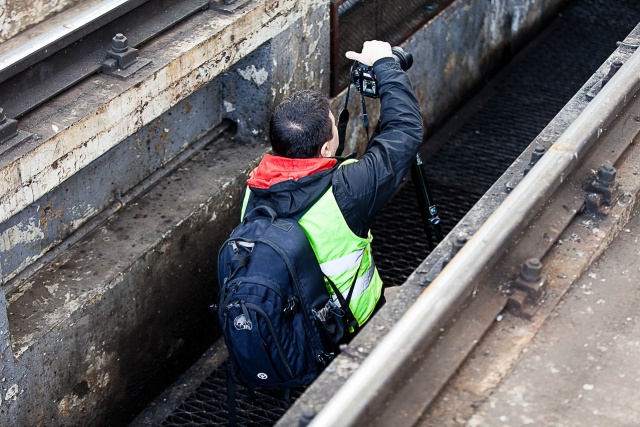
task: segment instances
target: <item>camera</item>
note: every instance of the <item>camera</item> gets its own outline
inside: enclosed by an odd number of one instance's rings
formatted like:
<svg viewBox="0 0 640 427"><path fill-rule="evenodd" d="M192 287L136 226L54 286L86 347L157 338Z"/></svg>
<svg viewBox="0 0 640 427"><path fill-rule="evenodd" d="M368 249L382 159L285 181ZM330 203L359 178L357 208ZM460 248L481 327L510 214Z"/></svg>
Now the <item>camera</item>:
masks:
<svg viewBox="0 0 640 427"><path fill-rule="evenodd" d="M374 71L373 66L367 66L355 61L353 66L351 68L351 81L359 92L363 95L368 97L375 98L379 98L379 86ZM411 53L407 53L402 48L395 46L397 47L392 47L392 52L395 62L398 63L403 71L407 71L413 64L413 57Z"/></svg>

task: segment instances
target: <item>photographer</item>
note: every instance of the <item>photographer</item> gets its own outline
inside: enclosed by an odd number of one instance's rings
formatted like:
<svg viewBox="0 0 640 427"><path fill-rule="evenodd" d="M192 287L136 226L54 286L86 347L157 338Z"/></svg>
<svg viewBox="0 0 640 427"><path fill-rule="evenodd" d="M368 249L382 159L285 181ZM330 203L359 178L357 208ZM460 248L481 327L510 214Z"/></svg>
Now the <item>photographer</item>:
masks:
<svg viewBox="0 0 640 427"><path fill-rule="evenodd" d="M383 304L382 283L372 257L370 228L375 216L391 197L406 175L422 142L423 128L420 109L407 75L394 60L390 44L379 41L364 42L362 53L347 52L346 57L367 65L373 65L379 86L381 105L381 129L359 161L334 158L338 144L338 133L328 100L318 92L302 91L294 94L275 109L270 125L270 140L274 154L265 156L257 168L252 171L247 182L249 191L245 193L243 214L258 204L265 204L273 208L279 215L296 218L308 236L323 272L337 287L346 300L353 285L349 306L360 327L367 321L376 308Z"/></svg>

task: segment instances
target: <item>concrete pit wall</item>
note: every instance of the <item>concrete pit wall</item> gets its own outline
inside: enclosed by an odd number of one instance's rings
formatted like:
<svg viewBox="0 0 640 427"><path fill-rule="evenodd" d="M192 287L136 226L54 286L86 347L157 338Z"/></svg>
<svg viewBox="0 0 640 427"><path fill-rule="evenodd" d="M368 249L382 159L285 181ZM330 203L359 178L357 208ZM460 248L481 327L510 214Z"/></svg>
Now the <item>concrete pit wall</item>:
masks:
<svg viewBox="0 0 640 427"><path fill-rule="evenodd" d="M1 384L0 425L119 425L132 418L136 411L192 363L217 336L213 315L207 310L215 296L215 256L219 245L236 222L239 199L247 173L268 149L266 142L267 118L274 105L296 90L310 88L329 93L329 6L323 1L254 1L230 15L206 10L141 48L141 55L154 61L126 82L98 74L21 119L19 127L37 137L0 158L2 216L0 220L3 278L12 277L0 293L9 292L0 312ZM564 1L482 1L457 0L403 45L416 58L410 74L428 123L440 123L509 51L558 9ZM346 151L362 149L364 140L359 118L359 100L354 96ZM217 138L224 119L237 124ZM332 101L336 114L342 106L342 95ZM375 119L377 103L367 101Z"/></svg>

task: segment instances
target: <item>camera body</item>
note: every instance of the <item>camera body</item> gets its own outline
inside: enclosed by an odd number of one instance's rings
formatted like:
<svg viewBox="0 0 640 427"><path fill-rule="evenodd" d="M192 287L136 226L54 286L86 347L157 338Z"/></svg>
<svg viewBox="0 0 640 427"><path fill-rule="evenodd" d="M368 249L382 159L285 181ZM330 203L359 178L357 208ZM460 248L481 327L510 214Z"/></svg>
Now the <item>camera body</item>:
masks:
<svg viewBox="0 0 640 427"><path fill-rule="evenodd" d="M364 96L372 98L379 98L379 86L373 67L362 64L356 61L351 69L351 81L359 92ZM406 53L402 48L395 46L397 47L392 47L392 52L395 62L399 64L402 70L406 71L413 65L413 57L411 53Z"/></svg>

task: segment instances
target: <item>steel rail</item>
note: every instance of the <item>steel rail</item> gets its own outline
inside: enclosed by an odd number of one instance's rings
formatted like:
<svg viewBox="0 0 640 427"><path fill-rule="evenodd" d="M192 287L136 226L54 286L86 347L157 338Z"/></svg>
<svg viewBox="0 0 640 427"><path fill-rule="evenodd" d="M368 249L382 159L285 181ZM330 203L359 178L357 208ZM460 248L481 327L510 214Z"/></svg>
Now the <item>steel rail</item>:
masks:
<svg viewBox="0 0 640 427"><path fill-rule="evenodd" d="M313 427L330 426L356 426L373 417L376 412L376 405L380 405L391 390L393 384L405 378L417 355L429 345L439 333L441 328L472 292L477 281L500 257L509 244L514 241L541 209L546 202L575 168L598 139L640 89L640 51L636 51L587 106L459 252L448 264L341 388L309 424Z"/></svg>
<svg viewBox="0 0 640 427"><path fill-rule="evenodd" d="M149 0L103 0L102 2L70 19L48 31L30 40L19 47L0 56L0 82L4 81L81 38L107 23L139 6Z"/></svg>
<svg viewBox="0 0 640 427"><path fill-rule="evenodd" d="M128 47L137 47L179 22L209 6L209 0L159 0L149 1L135 0L141 3L138 7L132 8L135 3L127 3L126 13L104 15L100 20L101 26L58 52L41 59L28 68L4 81L0 80L0 105L8 117L17 118L25 114L63 91L102 69L102 62L114 36L118 33L124 33L128 40ZM119 13L126 11L118 9Z"/></svg>

